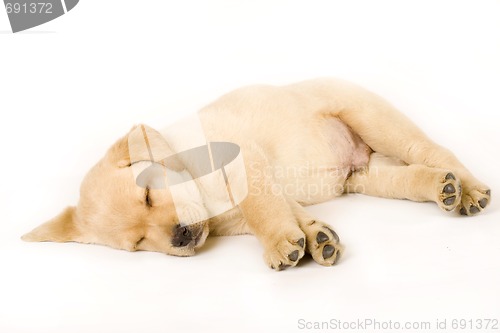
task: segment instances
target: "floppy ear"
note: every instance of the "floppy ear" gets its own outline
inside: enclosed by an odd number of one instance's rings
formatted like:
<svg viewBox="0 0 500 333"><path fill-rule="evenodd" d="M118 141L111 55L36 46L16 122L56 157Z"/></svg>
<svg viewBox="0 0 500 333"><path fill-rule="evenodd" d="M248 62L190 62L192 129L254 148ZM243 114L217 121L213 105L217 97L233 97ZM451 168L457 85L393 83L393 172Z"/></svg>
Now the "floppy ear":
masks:
<svg viewBox="0 0 500 333"><path fill-rule="evenodd" d="M130 132L134 131L137 126L134 126L129 133L115 142L109 149L106 155L106 157L112 164L117 166L121 168L121 167L125 167L130 166L131 162L129 151L128 139Z"/></svg>
<svg viewBox="0 0 500 333"><path fill-rule="evenodd" d="M21 237L23 241L38 242L48 241L59 242L67 242L76 240L80 234L77 230L74 223L75 221L75 207L67 207L61 214L34 229Z"/></svg>
<svg viewBox="0 0 500 333"><path fill-rule="evenodd" d="M176 156L170 145L164 137L157 131L149 126L142 124L133 127L128 134L113 145L109 150L108 155L117 166L121 167L130 166L131 164L142 161L151 161L162 164L168 168L177 171L181 171L186 168ZM168 165L165 164L168 157Z"/></svg>

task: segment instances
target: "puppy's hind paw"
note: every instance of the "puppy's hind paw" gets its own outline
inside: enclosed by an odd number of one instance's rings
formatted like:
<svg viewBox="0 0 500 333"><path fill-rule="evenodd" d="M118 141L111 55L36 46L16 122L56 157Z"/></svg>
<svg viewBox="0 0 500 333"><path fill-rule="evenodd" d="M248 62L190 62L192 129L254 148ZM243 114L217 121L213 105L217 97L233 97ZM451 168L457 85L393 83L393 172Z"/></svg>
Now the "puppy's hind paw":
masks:
<svg viewBox="0 0 500 333"><path fill-rule="evenodd" d="M467 183L464 187L464 192L462 196L461 202L458 209L461 215L471 216L479 213L483 211L491 201L491 190L484 186L474 186L470 187Z"/></svg>
<svg viewBox="0 0 500 333"><path fill-rule="evenodd" d="M438 187L438 197L436 201L440 208L446 211L453 211L460 203L462 195L462 186L460 181L452 172L448 172L441 178Z"/></svg>

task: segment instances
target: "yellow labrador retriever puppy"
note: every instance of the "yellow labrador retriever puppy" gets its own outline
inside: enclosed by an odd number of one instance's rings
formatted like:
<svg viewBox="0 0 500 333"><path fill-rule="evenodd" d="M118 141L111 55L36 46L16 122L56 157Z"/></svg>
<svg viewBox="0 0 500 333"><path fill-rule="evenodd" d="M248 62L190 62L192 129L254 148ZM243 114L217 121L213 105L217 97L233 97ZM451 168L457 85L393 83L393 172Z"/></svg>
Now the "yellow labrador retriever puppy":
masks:
<svg viewBox="0 0 500 333"><path fill-rule="evenodd" d="M490 189L471 174L450 151L434 143L408 119L380 97L350 83L329 79L318 79L281 87L267 86L250 86L231 92L201 110L198 115L208 142L234 142L241 150L248 193L239 204L219 214L205 214L201 190L194 187L174 196L173 190L146 185L140 187L132 169L139 162L131 156L130 136L140 128L148 128L141 125L116 142L86 176L82 183L80 199L76 207L68 207L61 214L22 237L27 241L44 241L94 243L131 251L139 250L156 251L178 256L191 256L204 242L209 233L213 235L254 234L263 245L265 263L276 271L296 264L308 252L318 264L332 266L338 259L343 248L333 228L312 216L302 207L332 199L345 193L362 193L375 196L420 201L433 201L444 211L455 211L463 215L473 215L482 211L490 202ZM179 174L191 172L193 168L180 158L169 167ZM179 205L198 218L186 225L179 217ZM166 147L174 152L178 152L175 147Z"/></svg>

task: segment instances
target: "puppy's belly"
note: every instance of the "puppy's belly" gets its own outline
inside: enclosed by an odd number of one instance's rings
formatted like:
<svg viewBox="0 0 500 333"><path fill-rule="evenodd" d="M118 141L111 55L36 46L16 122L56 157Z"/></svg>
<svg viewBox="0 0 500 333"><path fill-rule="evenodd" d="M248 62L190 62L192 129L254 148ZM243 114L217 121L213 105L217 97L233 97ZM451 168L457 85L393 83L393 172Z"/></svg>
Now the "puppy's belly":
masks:
<svg viewBox="0 0 500 333"><path fill-rule="evenodd" d="M297 150L288 150L287 163L280 163L276 165L274 175L285 195L304 205L313 204L326 201L340 195L344 192L344 183L351 173L367 165L372 151L357 134L337 118L325 119L317 126L312 127L313 134L304 136L304 141Z"/></svg>

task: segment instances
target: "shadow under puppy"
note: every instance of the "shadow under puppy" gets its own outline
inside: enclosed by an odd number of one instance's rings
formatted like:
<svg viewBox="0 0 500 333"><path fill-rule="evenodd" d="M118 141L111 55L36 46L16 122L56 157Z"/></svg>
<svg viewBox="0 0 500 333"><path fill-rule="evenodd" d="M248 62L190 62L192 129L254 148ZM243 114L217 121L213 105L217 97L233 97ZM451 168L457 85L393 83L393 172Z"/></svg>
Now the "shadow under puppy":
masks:
<svg viewBox="0 0 500 333"><path fill-rule="evenodd" d="M254 234L264 247L264 258L267 265L278 270L294 265L308 252L318 264L329 266L337 262L343 248L336 233L331 226L311 216L303 207L332 199L345 193L361 193L381 197L419 201L433 201L444 211L454 211L463 215L476 215L490 203L490 189L471 174L450 151L433 142L407 118L382 98L353 84L333 79L317 79L280 87L260 85L242 88L225 95L201 110L198 114L207 142L226 142L236 144L242 152L245 174L246 196L237 205L219 215L207 213L204 200L211 187L210 182L186 189L184 194L172 194L168 187L138 186L134 170L137 165L130 153L129 138L138 127L116 142L89 172L82 182L79 202L76 207L68 207L61 214L22 237L27 241L44 241L94 243L131 251L139 250L156 251L178 256L191 256L203 245L208 234L219 235ZM179 175L192 173L193 166L180 159L167 167ZM183 141L164 148L174 154L181 152ZM160 136L168 137L168 132L162 130ZM182 220L189 215L189 224ZM145 148L142 154L151 155Z"/></svg>

